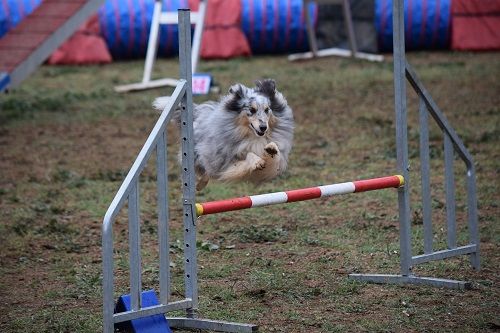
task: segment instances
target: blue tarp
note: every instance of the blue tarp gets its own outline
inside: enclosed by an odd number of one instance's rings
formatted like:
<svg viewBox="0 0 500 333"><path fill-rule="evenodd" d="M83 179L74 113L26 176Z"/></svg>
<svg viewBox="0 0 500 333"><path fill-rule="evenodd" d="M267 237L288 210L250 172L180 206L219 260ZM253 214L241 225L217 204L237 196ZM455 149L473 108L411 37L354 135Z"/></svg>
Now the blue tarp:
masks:
<svg viewBox="0 0 500 333"><path fill-rule="evenodd" d="M20 22L29 14L40 4L42 0L0 0L0 38Z"/></svg>
<svg viewBox="0 0 500 333"><path fill-rule="evenodd" d="M451 5L451 0L408 0L404 2L405 20L405 41L407 50L426 49L442 49L449 48L450 35ZM379 51L392 51L392 0L375 0L375 22L378 38Z"/></svg>

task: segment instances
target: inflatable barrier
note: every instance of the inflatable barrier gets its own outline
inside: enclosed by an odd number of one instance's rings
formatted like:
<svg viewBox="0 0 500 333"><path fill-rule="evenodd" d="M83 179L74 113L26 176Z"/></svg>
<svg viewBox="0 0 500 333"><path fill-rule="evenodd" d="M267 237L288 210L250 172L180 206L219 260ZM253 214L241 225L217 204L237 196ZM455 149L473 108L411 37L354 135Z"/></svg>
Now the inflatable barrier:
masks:
<svg viewBox="0 0 500 333"><path fill-rule="evenodd" d="M449 48L450 40L450 24L451 0L408 0L404 2L405 22L405 42L407 50L424 49L442 49ZM379 51L392 51L392 0L375 0L375 24L377 28Z"/></svg>
<svg viewBox="0 0 500 333"><path fill-rule="evenodd" d="M308 51L309 49L306 32L306 28L302 4L302 0L242 0L242 27L254 54L287 53ZM311 4L308 9L315 25L317 18L317 5Z"/></svg>
<svg viewBox="0 0 500 333"><path fill-rule="evenodd" d="M0 38L20 22L36 8L40 4L42 0L2 0L0 3Z"/></svg>
<svg viewBox="0 0 500 333"><path fill-rule="evenodd" d="M242 11L241 20L241 26L245 35L249 42L253 53L283 53L304 51L308 49L303 10L301 0L241 0ZM146 51L154 0L134 0L130 1L118 0L107 0L105 4L99 11L99 17L102 33L108 45L110 51L114 59L133 58L144 58ZM168 56L177 54L177 26L162 26L160 36L159 56ZM190 2L186 0L163 0L164 9L174 11L180 8L185 8ZM316 5L311 4L309 11L315 22L317 18Z"/></svg>
<svg viewBox="0 0 500 333"><path fill-rule="evenodd" d="M289 53L306 51L309 49L306 32L302 0L240 0L242 9L241 20L241 27L250 45L253 54ZM144 57L146 50L154 0L108 0L99 12L102 32L114 59ZM406 44L408 49L439 49L450 48L451 0L405 0ZM392 0L375 0L375 23L380 51L392 51ZM177 53L177 28L173 26L162 27L159 56L169 56ZM189 4L188 0L163 0L164 7L174 11ZM315 25L318 17L318 8L312 3L308 9Z"/></svg>
<svg viewBox="0 0 500 333"><path fill-rule="evenodd" d="M468 0L453 0L452 7L452 25L451 48L454 50L470 50L479 51L500 50L500 1Z"/></svg>
<svg viewBox="0 0 500 333"><path fill-rule="evenodd" d="M99 18L102 34L107 43L110 52L114 60L118 59L135 58L144 58L146 53L149 33L152 17L154 4L154 0L134 0L130 1L116 0L107 0L103 6L99 9ZM176 25L165 25L160 27L160 41L158 51L158 56L170 56L178 53L178 30ZM170 11L176 11L180 8L188 8L188 0L163 0L163 9Z"/></svg>
<svg viewBox="0 0 500 333"><path fill-rule="evenodd" d="M305 51L309 49L306 33L304 14L302 7L302 0L231 0L241 2L241 27L254 54L291 53ZM132 58L144 58L146 51L154 4L154 0L107 0L98 13L102 35L114 60ZM405 0L406 40L407 49L439 49L450 48L451 0ZM0 37L13 27L36 8L42 0L2 0L0 7ZM392 0L375 0L375 26L377 31L379 51L392 51ZM160 44L158 52L158 56L171 56L177 54L178 47L177 26L161 26ZM179 8L186 8L196 0L162 0L165 9L175 11ZM318 18L318 8L312 3L308 9L315 25Z"/></svg>

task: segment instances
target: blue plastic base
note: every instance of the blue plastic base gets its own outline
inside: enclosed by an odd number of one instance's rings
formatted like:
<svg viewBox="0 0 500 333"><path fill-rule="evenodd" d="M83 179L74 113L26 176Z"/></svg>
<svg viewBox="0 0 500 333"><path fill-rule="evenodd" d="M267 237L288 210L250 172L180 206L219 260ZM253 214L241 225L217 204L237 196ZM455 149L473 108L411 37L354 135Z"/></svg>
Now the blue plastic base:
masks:
<svg viewBox="0 0 500 333"><path fill-rule="evenodd" d="M10 76L5 72L0 72L0 92L4 91L6 89L10 82Z"/></svg>
<svg viewBox="0 0 500 333"><path fill-rule="evenodd" d="M122 330L137 333L172 333L172 332L164 315L160 314L137 319L117 324L116 327ZM154 290L149 290L141 293L142 307L147 307L156 305L160 305ZM115 309L115 313L125 312L131 310L131 304L130 295L121 295L118 300Z"/></svg>

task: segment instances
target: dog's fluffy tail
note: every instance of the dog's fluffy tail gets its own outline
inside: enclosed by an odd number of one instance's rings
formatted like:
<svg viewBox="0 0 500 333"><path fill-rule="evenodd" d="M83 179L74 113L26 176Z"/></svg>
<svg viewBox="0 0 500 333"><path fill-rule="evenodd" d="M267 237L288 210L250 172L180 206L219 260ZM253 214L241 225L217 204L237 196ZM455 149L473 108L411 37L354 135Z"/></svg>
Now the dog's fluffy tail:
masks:
<svg viewBox="0 0 500 333"><path fill-rule="evenodd" d="M160 112L164 112L163 111L168 104L170 100L171 96L165 96L163 97L159 97L154 100L152 104L153 108ZM177 105L173 112L172 121L180 124L181 113L183 105L181 102L179 105ZM196 120L200 111L197 104L193 103L193 119ZM210 103L212 102L208 102L208 104Z"/></svg>
<svg viewBox="0 0 500 333"><path fill-rule="evenodd" d="M153 108L160 112L164 112L163 111L168 104L170 100L171 96L165 96L163 97L159 97L154 100L152 104ZM180 123L181 106L179 105L174 109L173 114L172 121L178 123Z"/></svg>
<svg viewBox="0 0 500 333"><path fill-rule="evenodd" d="M166 96L162 97L159 97L154 100L152 104L153 108L161 112L162 112L167 105L170 99L170 96Z"/></svg>

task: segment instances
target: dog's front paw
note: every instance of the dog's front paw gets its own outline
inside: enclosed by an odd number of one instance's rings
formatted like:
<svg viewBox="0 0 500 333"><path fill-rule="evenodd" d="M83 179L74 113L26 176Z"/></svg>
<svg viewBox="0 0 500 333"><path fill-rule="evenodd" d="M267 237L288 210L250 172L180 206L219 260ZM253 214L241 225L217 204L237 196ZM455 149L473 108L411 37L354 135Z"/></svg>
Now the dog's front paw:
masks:
<svg viewBox="0 0 500 333"><path fill-rule="evenodd" d="M265 160L258 156L254 154L249 154L249 158L251 159L252 169L255 170L262 170L265 168L266 164Z"/></svg>
<svg viewBox="0 0 500 333"><path fill-rule="evenodd" d="M266 165L266 164L265 160L261 159L260 159L256 161L254 165L254 169L257 170L261 170L265 169Z"/></svg>
<svg viewBox="0 0 500 333"><path fill-rule="evenodd" d="M264 148L264 149L269 156L273 157L279 153L279 149L275 142L269 142Z"/></svg>
<svg viewBox="0 0 500 333"><path fill-rule="evenodd" d="M246 160L252 171L255 170L263 170L265 167L266 163L264 159L255 154L250 152L249 154L248 152L247 158Z"/></svg>

